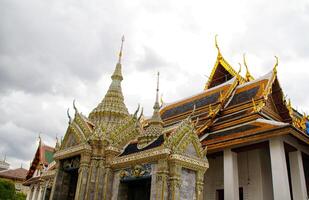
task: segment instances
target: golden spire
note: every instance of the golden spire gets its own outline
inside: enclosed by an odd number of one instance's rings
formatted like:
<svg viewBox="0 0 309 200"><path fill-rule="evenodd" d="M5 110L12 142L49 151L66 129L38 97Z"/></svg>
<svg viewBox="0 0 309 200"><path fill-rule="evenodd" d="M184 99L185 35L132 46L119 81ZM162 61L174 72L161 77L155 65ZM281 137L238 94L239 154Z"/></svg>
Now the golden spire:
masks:
<svg viewBox="0 0 309 200"><path fill-rule="evenodd" d="M126 37L122 36L121 41L121 45L119 53L118 63L121 63L122 54L123 48L123 44L125 40L125 38Z"/></svg>
<svg viewBox="0 0 309 200"><path fill-rule="evenodd" d="M247 82L254 80L253 76L250 74L246 61L245 52L243 55L243 60L246 70L246 76L245 77Z"/></svg>
<svg viewBox="0 0 309 200"><path fill-rule="evenodd" d="M151 118L149 121L148 126L146 129L144 134L139 137L138 138L138 148L143 148L148 145L152 141L162 134L163 128L163 122L160 115L159 110L160 110L159 99L159 71L157 74L157 79L156 96L155 103L153 107L154 110Z"/></svg>
<svg viewBox="0 0 309 200"><path fill-rule="evenodd" d="M277 56L275 56L276 61L275 65L273 69L274 74L277 74L277 69L279 60Z"/></svg>
<svg viewBox="0 0 309 200"><path fill-rule="evenodd" d="M159 80L160 74L158 71L157 76L157 80L156 95L155 103L153 107L154 110L153 115L150 121L150 123L154 122L157 123L161 123L161 124L163 123L161 118L160 116L159 109L160 111L159 96Z"/></svg>
<svg viewBox="0 0 309 200"><path fill-rule="evenodd" d="M93 110L89 115L90 120L91 120L96 124L107 126L111 128L115 125L120 124L123 119L129 115L127 108L125 104L121 86L121 81L123 80L122 71L122 67L121 62L124 40L123 36L121 40L121 45L118 60L115 69L111 77L112 81L107 92L105 96L99 105L95 108Z"/></svg>

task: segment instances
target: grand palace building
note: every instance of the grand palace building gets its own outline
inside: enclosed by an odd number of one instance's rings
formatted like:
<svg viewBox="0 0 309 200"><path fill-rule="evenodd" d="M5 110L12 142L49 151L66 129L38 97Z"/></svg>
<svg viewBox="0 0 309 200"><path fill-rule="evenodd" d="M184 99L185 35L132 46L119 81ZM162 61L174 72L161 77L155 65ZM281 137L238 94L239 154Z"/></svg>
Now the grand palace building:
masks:
<svg viewBox="0 0 309 200"><path fill-rule="evenodd" d="M145 118L142 109L138 107L134 113L129 113L124 101L121 85L123 78L121 62L123 39L119 57L111 78L112 80L103 100L85 117L74 104L75 116L70 119L64 138L56 144L55 148L49 147L40 142L24 184L31 187L27 200L154 200L300 200L307 200L309 188L309 139L306 128L307 120L306 114L297 112L286 97L280 85L277 74L278 58L267 74L256 79L250 74L244 57L245 76L240 75L240 71L235 71L224 58L216 42L218 53L216 61L205 87L201 92L190 97L168 104L159 104L159 74L153 113L150 118Z"/></svg>

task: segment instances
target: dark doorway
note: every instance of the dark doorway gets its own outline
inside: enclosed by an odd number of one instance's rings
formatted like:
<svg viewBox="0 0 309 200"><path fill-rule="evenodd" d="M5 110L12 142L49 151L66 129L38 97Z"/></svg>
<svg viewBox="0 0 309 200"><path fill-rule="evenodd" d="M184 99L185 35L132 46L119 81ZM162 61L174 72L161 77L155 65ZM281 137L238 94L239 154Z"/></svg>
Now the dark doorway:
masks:
<svg viewBox="0 0 309 200"><path fill-rule="evenodd" d="M148 200L150 199L151 183L151 177L135 179L128 180L125 180L121 181L121 193L119 197L123 197L120 199L127 200Z"/></svg>
<svg viewBox="0 0 309 200"><path fill-rule="evenodd" d="M78 170L76 169L72 170L66 172L69 174L68 180L69 178L69 182L68 195L66 199L67 200L74 200L75 196L76 189L78 177Z"/></svg>
<svg viewBox="0 0 309 200"><path fill-rule="evenodd" d="M224 189L219 189L217 190L216 191L216 200L224 200ZM243 200L244 199L243 196L243 189L241 186L239 189L239 200Z"/></svg>
<svg viewBox="0 0 309 200"><path fill-rule="evenodd" d="M224 200L224 190L222 189L218 189L220 190L216 190L216 200Z"/></svg>

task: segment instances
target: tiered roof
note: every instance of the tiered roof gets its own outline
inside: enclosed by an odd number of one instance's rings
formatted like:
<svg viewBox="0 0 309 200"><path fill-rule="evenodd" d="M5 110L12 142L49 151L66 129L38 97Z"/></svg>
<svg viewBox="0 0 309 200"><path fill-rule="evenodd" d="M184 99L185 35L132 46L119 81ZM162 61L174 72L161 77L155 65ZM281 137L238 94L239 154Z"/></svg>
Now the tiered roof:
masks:
<svg viewBox="0 0 309 200"><path fill-rule="evenodd" d="M54 148L47 145L42 142L41 138L39 138L39 144L36 152L32 162L31 163L29 170L28 170L26 178L27 180L33 177L35 172L38 171L43 172L49 165L49 164L53 162L53 157L55 149ZM41 174L40 172L39 176Z"/></svg>
<svg viewBox="0 0 309 200"><path fill-rule="evenodd" d="M204 91L198 94L164 106L160 111L164 124L165 133L171 134L181 121L187 117L192 111L195 106L196 110L192 118L197 124L198 134L203 145L208 147L210 151L230 145L248 141L252 141L273 136L272 134L265 134L270 131L281 130L279 134L288 134L288 131L284 132L283 129L287 127L291 127L295 130L294 135L309 144L309 137L305 132L305 123L307 119L306 115L300 116L295 113L289 103L284 97L283 92L278 81L277 72L278 60L276 57L276 63L273 69L267 74L258 79L254 80L253 76L250 73L244 56L244 63L247 69L246 76L243 77L231 67L223 57L216 41L216 46L218 50L218 56Z"/></svg>

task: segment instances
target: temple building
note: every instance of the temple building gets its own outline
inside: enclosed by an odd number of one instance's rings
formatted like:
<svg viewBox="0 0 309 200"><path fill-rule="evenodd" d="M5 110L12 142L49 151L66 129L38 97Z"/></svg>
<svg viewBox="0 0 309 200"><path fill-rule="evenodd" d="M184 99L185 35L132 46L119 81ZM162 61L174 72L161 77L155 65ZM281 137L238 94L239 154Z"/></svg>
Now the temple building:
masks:
<svg viewBox="0 0 309 200"><path fill-rule="evenodd" d="M29 187L29 191L27 195L27 200L35 200L39 199L44 200L48 200L50 196L52 186L55 174L55 162L53 158L53 155L55 151L55 148L49 146L44 143L39 135L39 144L32 161L30 164L30 168L27 172L23 185ZM57 143L56 143L56 149L57 147Z"/></svg>
<svg viewBox="0 0 309 200"><path fill-rule="evenodd" d="M25 180L27 172L27 170L22 167L22 166L18 168L14 169L9 169L10 165L6 160L6 156L4 156L4 159L0 161L0 179L4 179L5 180L10 181L14 184L16 193L17 192L20 192L26 194L27 194L29 189L28 187L23 185L23 183Z"/></svg>
<svg viewBox="0 0 309 200"><path fill-rule="evenodd" d="M198 94L167 104L160 105L158 100L159 86L159 75L152 116L148 119L143 118L143 110L138 107L134 113L130 114L124 102L121 86L122 76L122 57L123 39L118 61L111 77L112 81L104 98L90 113L88 117L82 114L74 104L75 115L72 119L69 115L69 124L63 140L57 146L54 156L55 161L53 182L49 200L100 200L145 200L149 199L194 200L244 200L303 200L308 198L309 174L309 138L306 132L307 116L294 110L289 99L285 98L277 76L278 58L269 73L256 79L250 73L244 58L246 72L245 76L240 75L224 58L216 42L218 53L215 65L203 90ZM39 199L47 199L43 194Z"/></svg>

